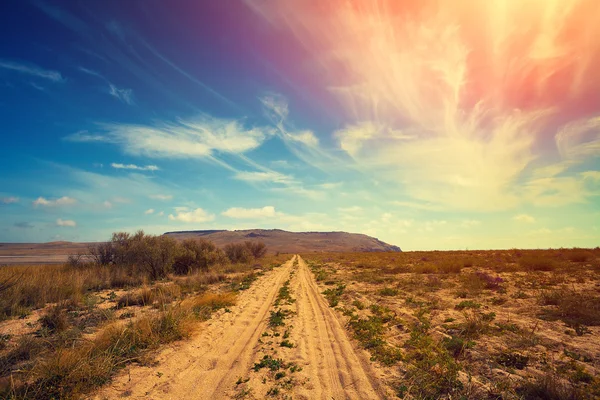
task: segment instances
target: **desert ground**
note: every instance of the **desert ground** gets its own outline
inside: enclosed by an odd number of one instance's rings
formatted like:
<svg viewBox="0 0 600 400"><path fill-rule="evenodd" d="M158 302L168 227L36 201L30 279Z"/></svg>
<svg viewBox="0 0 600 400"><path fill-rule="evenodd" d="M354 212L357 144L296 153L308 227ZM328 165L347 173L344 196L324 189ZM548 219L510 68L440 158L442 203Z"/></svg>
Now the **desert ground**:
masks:
<svg viewBox="0 0 600 400"><path fill-rule="evenodd" d="M2 303L3 320L0 324L0 385L4 398L44 398L261 399L266 398L347 399L581 399L600 398L600 249L561 249L445 252L312 253L263 256L249 262L229 262L181 275L170 273L155 279L92 265L7 266L0 269L0 281L7 287ZM11 286L10 278L25 270L34 278ZM51 290L39 290L50 281L61 282Z"/></svg>

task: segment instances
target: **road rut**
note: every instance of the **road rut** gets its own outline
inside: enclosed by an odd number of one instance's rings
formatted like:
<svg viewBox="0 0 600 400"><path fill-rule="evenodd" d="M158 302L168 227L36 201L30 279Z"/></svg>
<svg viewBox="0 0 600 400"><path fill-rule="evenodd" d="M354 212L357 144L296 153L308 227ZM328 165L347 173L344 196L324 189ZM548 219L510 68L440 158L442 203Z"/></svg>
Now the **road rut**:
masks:
<svg viewBox="0 0 600 400"><path fill-rule="evenodd" d="M300 256L295 256L281 266L267 273L254 283L250 289L240 295L236 306L231 307L231 313L223 313L208 321L203 329L190 340L172 345L158 354L156 365L150 367L136 366L117 377L111 385L95 395L95 399L129 398L174 399L230 399L241 391L235 382L241 377L248 377L248 382L242 386L249 388L246 398L262 398L266 386L252 370L254 363L259 361L264 344L260 338L267 327L269 312L275 310L274 301L283 283L290 278L291 293L297 299L291 307L293 312L286 321L294 347L283 354L286 362L294 362L304 369L295 375L302 378L286 394L296 399L377 399L384 398L372 366L363 351L356 351L348 338L347 333L319 291L314 278L305 261ZM289 278L293 268L296 272Z"/></svg>

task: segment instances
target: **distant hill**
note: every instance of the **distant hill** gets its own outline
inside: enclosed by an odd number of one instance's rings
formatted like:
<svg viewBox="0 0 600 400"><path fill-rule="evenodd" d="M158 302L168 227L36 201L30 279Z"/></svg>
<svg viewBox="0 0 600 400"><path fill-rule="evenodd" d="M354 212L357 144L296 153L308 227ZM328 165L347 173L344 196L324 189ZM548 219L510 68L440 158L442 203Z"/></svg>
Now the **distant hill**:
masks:
<svg viewBox="0 0 600 400"><path fill-rule="evenodd" d="M377 239L363 234L340 232L292 232L276 229L251 229L230 231L226 230L208 230L188 231L168 232L164 234L179 240L190 238L200 238L209 240L221 247L229 243L248 241L261 241L265 243L270 252L292 253L311 252L346 252L350 251L361 252L401 251L400 247L388 244Z"/></svg>
<svg viewBox="0 0 600 400"><path fill-rule="evenodd" d="M190 238L201 238L209 240L221 247L229 243L234 243L246 241L261 241L266 243L269 253L343 252L357 252L402 251L399 247L385 243L375 238L366 235L342 232L290 232L282 230L251 229L231 231L223 230L208 230L169 232L163 234L179 240ZM86 254L90 246L98 243L83 243L59 241L44 243L0 243L0 265L11 264L64 263L70 254Z"/></svg>

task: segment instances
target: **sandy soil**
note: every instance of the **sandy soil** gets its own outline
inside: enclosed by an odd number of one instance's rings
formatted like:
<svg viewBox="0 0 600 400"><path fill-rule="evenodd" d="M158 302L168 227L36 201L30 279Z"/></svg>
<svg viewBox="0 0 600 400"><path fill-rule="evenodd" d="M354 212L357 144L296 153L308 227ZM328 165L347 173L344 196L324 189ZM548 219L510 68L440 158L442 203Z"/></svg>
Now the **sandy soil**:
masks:
<svg viewBox="0 0 600 400"><path fill-rule="evenodd" d="M161 351L156 357L157 363L152 366L134 366L122 372L109 387L94 395L94 399L131 398L176 399L220 399L240 397L240 385L235 383L242 377L248 377L244 383L245 398L263 398L268 386L251 367L262 358L264 347L261 337L266 330L270 311L274 310L273 304L281 286L291 275L292 269L296 270L291 279L290 288L297 301L293 305L294 313L290 315L287 325L291 331L290 339L295 343L294 347L278 354L286 362L294 362L302 367L293 386L287 394L293 398L316 399L368 398L373 399L384 397L377 383L377 377L364 352L355 350L343 327L329 308L317 288L316 283L305 262L295 255L291 260L258 279L250 289L239 296L237 305L228 312L222 312L206 322L197 335L190 340L177 343Z"/></svg>

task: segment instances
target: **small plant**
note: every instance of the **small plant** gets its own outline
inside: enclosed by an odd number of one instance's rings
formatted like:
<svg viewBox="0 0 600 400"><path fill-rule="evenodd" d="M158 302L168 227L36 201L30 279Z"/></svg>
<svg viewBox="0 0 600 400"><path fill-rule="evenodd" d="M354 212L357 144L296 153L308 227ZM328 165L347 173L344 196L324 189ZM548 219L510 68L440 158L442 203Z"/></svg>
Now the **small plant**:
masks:
<svg viewBox="0 0 600 400"><path fill-rule="evenodd" d="M501 365L510 368L514 368L520 370L524 369L527 365L529 361L529 357L518 353L507 352L503 352L496 357L496 361Z"/></svg>
<svg viewBox="0 0 600 400"><path fill-rule="evenodd" d="M364 303L358 300L354 300L352 304L354 306L359 310L364 310L365 308L366 307Z"/></svg>
<svg viewBox="0 0 600 400"><path fill-rule="evenodd" d="M459 310L470 309L479 309L482 305L478 303L471 300L466 300L461 302L455 306L455 309Z"/></svg>
<svg viewBox="0 0 600 400"><path fill-rule="evenodd" d="M286 376L286 373L284 371L280 371L276 373L274 377L275 380L278 380Z"/></svg>
<svg viewBox="0 0 600 400"><path fill-rule="evenodd" d="M378 294L382 296L396 296L399 294L399 290L398 289L386 287L378 291Z"/></svg>
<svg viewBox="0 0 600 400"><path fill-rule="evenodd" d="M66 312L62 307L58 306L54 306L44 315L40 318L39 322L42 328L46 330L51 334L58 333L63 331L67 329L69 325L67 318Z"/></svg>
<svg viewBox="0 0 600 400"><path fill-rule="evenodd" d="M263 368L267 368L271 371L278 371L287 367L282 359L277 359L273 358L269 355L265 355L259 363L255 363L253 369L254 371L258 371Z"/></svg>
<svg viewBox="0 0 600 400"><path fill-rule="evenodd" d="M286 318L286 312L280 309L279 310L270 312L269 322L269 326L274 327L281 326L285 325L284 319Z"/></svg>
<svg viewBox="0 0 600 400"><path fill-rule="evenodd" d="M323 293L328 301L330 306L332 307L336 307L338 305L340 296L341 296L346 286L342 284L338 284L336 288L331 288L324 291Z"/></svg>
<svg viewBox="0 0 600 400"><path fill-rule="evenodd" d="M294 347L293 343L287 340L283 340L280 344L281 347L292 348Z"/></svg>
<svg viewBox="0 0 600 400"><path fill-rule="evenodd" d="M463 338L457 336L453 336L450 338L446 338L441 342L447 350L456 358L460 357L464 352L465 349L469 349L475 346L475 342L466 340Z"/></svg>

